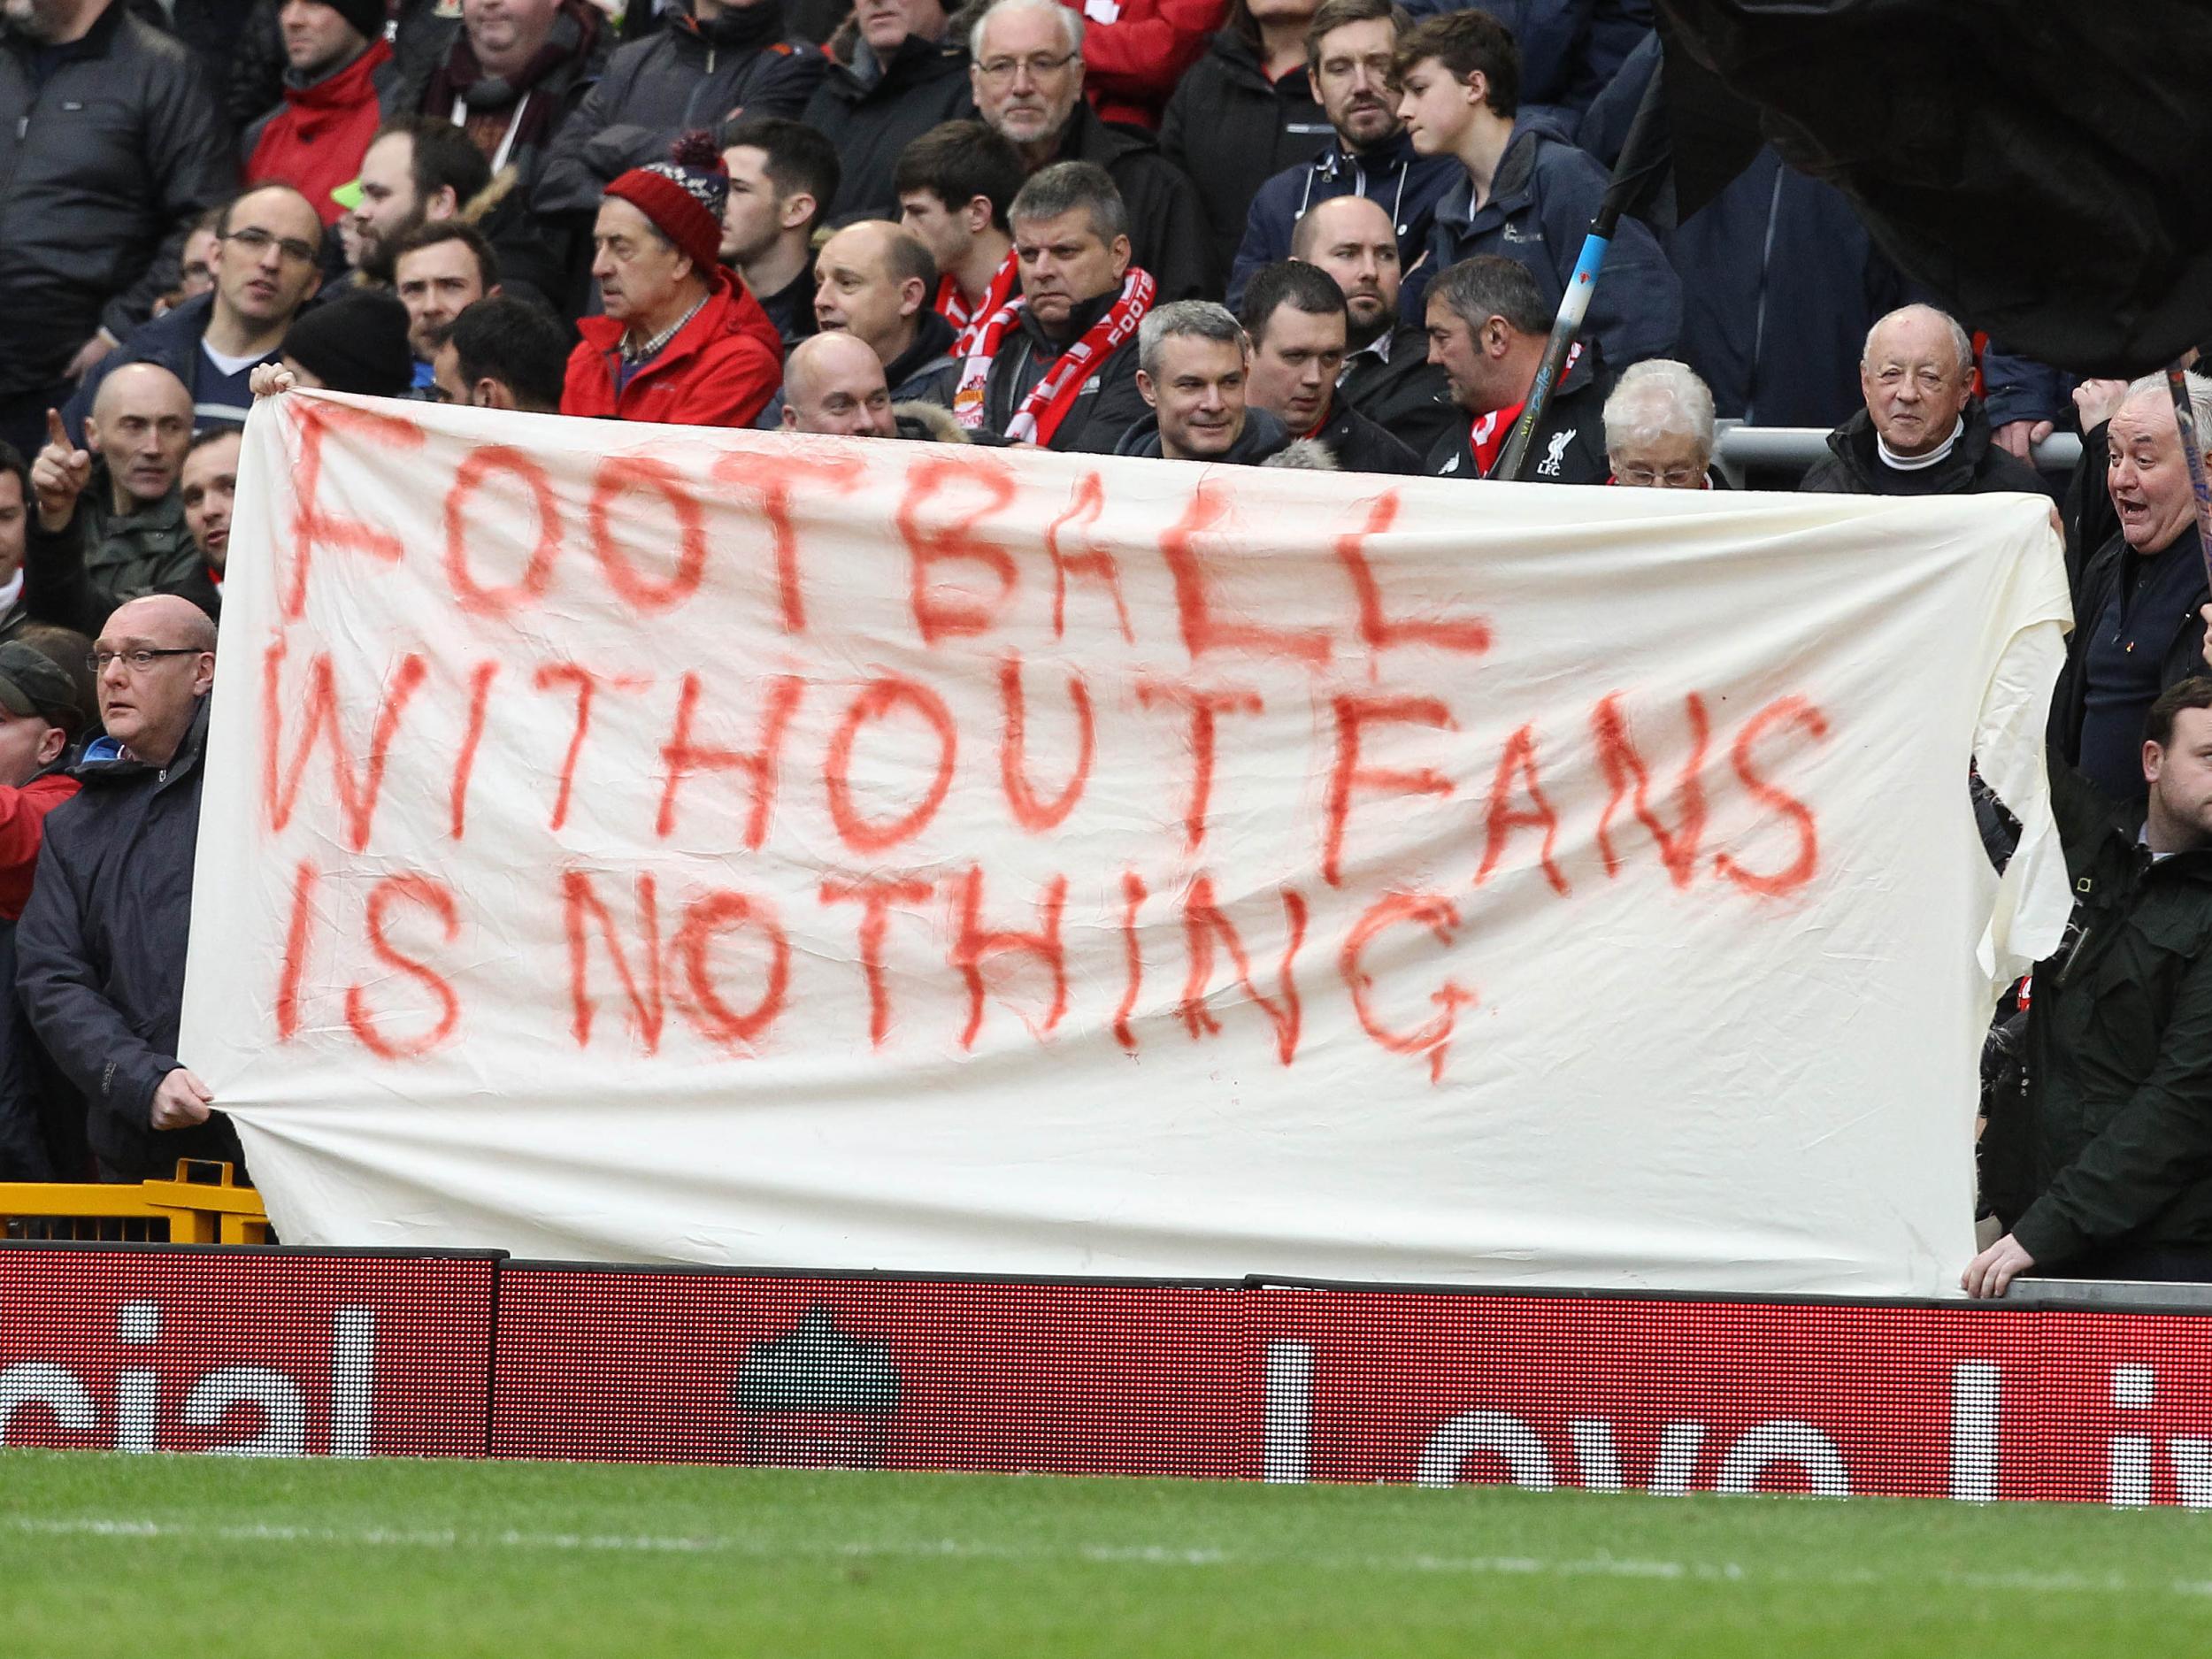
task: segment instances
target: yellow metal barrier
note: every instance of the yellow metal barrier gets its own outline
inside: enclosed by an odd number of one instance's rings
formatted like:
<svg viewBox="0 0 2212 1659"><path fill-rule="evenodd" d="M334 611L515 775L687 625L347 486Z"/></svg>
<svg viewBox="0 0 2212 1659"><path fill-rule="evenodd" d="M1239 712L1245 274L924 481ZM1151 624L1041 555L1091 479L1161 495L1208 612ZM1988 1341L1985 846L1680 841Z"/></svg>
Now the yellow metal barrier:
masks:
<svg viewBox="0 0 2212 1659"><path fill-rule="evenodd" d="M260 1196L253 1187L236 1183L234 1168L228 1164L180 1159L174 1178L135 1183L0 1183L0 1237L9 1240L242 1244L269 1243L272 1233Z"/></svg>

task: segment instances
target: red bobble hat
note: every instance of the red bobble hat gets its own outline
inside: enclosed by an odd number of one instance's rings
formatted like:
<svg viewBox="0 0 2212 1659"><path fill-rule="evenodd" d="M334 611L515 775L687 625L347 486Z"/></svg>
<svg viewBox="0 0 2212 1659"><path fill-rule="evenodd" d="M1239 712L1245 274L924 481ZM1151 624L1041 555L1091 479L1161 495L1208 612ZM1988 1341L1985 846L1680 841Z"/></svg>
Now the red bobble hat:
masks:
<svg viewBox="0 0 2212 1659"><path fill-rule="evenodd" d="M670 160L628 170L606 187L605 196L621 198L634 206L692 260L702 276L710 280L718 265L723 211L730 187L726 168L709 133L695 131L684 134L672 148Z"/></svg>

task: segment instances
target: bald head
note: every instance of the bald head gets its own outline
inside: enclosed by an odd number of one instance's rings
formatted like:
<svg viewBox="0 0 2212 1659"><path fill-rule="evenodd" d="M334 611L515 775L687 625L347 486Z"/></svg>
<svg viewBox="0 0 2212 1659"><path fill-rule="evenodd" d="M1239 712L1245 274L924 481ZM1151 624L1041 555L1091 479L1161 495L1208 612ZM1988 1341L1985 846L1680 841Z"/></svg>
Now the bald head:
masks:
<svg viewBox="0 0 2212 1659"><path fill-rule="evenodd" d="M823 333L802 341L787 360L782 421L787 430L815 434L893 436L896 429L883 365L874 350L849 333Z"/></svg>
<svg viewBox="0 0 2212 1659"><path fill-rule="evenodd" d="M116 512L128 515L165 500L175 486L192 434L193 405L190 390L168 369L151 363L134 363L115 369L101 382L85 425L87 448L106 458Z"/></svg>
<svg viewBox="0 0 2212 1659"><path fill-rule="evenodd" d="M1297 221L1293 233L1291 257L1320 268L1336 280L1347 301L1349 342L1356 349L1389 327L1397 312L1402 274L1401 256L1392 218L1380 205L1358 194L1347 194L1314 205Z"/></svg>
<svg viewBox="0 0 2212 1659"><path fill-rule="evenodd" d="M96 680L100 713L109 735L121 743L131 757L155 766L167 766L188 732L199 701L211 687L216 637L215 625L197 606L174 595L151 595L127 602L112 612L95 645L95 655L104 661ZM132 659L144 656L142 666Z"/></svg>
<svg viewBox="0 0 2212 1659"><path fill-rule="evenodd" d="M864 220L843 228L830 238L818 253L815 314L819 330L849 332L868 343L887 365L910 347L920 316L933 302L939 275L933 258L918 237L889 220Z"/></svg>
<svg viewBox="0 0 2212 1659"><path fill-rule="evenodd" d="M1862 391L1868 412L1884 444L1896 456L1912 458L1940 449L1957 431L1970 394L1973 369L1971 343L1962 326L1947 314L1925 304L1911 304L1893 311L1877 321L1867 336L1861 367Z"/></svg>

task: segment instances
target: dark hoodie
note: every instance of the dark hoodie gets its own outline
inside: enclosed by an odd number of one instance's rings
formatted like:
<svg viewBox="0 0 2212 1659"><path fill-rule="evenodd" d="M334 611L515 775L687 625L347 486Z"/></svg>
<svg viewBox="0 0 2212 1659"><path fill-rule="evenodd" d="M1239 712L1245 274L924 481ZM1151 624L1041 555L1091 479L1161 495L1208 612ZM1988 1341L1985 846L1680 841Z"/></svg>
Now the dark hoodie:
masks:
<svg viewBox="0 0 2212 1659"><path fill-rule="evenodd" d="M950 408L962 365L951 353L956 333L949 323L933 309L925 308L918 315L914 339L906 350L886 366L886 377L893 400L897 403L927 402Z"/></svg>
<svg viewBox="0 0 2212 1659"><path fill-rule="evenodd" d="M1259 465L1287 448L1293 438L1278 418L1264 410L1247 406L1242 429L1227 452L1210 464L1221 465ZM1160 457L1164 451L1156 411L1149 411L1126 432L1113 452L1118 455Z"/></svg>

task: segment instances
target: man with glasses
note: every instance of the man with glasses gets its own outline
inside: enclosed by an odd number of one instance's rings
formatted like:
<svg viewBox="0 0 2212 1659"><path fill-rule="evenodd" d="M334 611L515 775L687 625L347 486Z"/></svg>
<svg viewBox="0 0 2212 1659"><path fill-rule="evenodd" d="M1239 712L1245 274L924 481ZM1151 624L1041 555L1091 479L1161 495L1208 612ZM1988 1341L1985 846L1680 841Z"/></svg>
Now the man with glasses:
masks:
<svg viewBox="0 0 2212 1659"><path fill-rule="evenodd" d="M1292 256L1293 228L1311 209L1346 194L1364 196L1390 218L1402 271L1417 261L1425 250L1437 204L1459 175L1448 157L1417 155L1400 122L1388 82L1398 37L1412 22L1395 0L1325 0L1314 14L1306 36L1306 60L1312 88L1336 139L1311 160L1278 173L1265 182L1254 198L1229 276L1230 304L1240 305L1245 284L1257 269Z"/></svg>
<svg viewBox="0 0 2212 1659"><path fill-rule="evenodd" d="M33 1029L87 1103L88 1137L103 1179L137 1180L168 1174L180 1156L241 1160L234 1129L211 1110L211 1091L176 1057L189 926L208 698L215 669L215 624L185 599L163 594L131 601L110 617L94 648L99 709L107 734L91 744L73 772L82 791L48 816L31 895L17 932L18 989Z"/></svg>
<svg viewBox="0 0 2212 1659"><path fill-rule="evenodd" d="M273 360L287 328L319 288L323 228L311 204L288 184L254 187L230 202L218 219L210 265L215 287L145 325L96 369L62 411L71 440L81 445L84 421L107 374L128 363L145 362L165 366L191 390L195 430L216 425L242 425L252 402L248 382L254 365Z"/></svg>
<svg viewBox="0 0 2212 1659"><path fill-rule="evenodd" d="M1128 214L1132 262L1152 274L1160 301L1206 296L1217 290L1208 229L1197 195L1188 178L1164 157L1151 138L1102 121L1084 101L1083 15L1052 0L995 0L971 31L971 87L982 120L1015 146L1032 176L1056 162L1078 161L1096 165L1112 179Z"/></svg>

